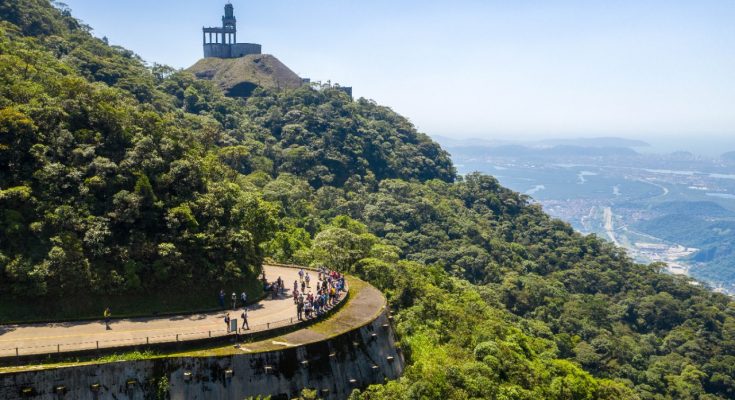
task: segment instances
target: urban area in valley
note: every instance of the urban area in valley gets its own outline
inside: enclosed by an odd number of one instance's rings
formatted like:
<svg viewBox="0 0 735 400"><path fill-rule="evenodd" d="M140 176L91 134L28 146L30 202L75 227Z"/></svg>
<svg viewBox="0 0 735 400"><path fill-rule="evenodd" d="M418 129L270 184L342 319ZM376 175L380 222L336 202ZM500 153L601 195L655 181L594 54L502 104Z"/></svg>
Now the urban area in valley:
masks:
<svg viewBox="0 0 735 400"><path fill-rule="evenodd" d="M735 158L730 152L714 157L706 157L687 152L653 153L643 142L610 138L595 140L563 140L524 144L505 144L443 140L462 174L478 171L492 174L504 185L529 196L553 216L566 221L583 234L595 234L625 248L632 257L641 262L664 262L669 273L691 276L693 284L706 284L716 291L735 294L735 171Z"/></svg>

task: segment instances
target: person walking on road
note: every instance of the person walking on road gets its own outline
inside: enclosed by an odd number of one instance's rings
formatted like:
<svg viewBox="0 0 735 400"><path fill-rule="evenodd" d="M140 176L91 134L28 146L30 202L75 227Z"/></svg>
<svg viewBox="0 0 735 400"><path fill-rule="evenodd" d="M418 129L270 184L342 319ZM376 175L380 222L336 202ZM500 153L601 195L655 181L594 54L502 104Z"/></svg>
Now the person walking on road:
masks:
<svg viewBox="0 0 735 400"><path fill-rule="evenodd" d="M230 314L228 313L226 313L224 319L224 321L226 325L226 332L229 333L230 331Z"/></svg>
<svg viewBox="0 0 735 400"><path fill-rule="evenodd" d="M299 270L298 274L299 276L299 280L302 281L303 281L304 277L304 272L303 268Z"/></svg>
<svg viewBox="0 0 735 400"><path fill-rule="evenodd" d="M111 315L111 311L109 307L107 307L104 311L103 316L104 314L104 320L106 328L106 330L111 330L110 323Z"/></svg>
<svg viewBox="0 0 735 400"><path fill-rule="evenodd" d="M248 311L246 307L243 309L243 313L241 315L242 320L243 318L242 330L249 330L248 315Z"/></svg>
<svg viewBox="0 0 735 400"><path fill-rule="evenodd" d="M243 307L247 305L247 295L245 291L243 291L241 295L241 299L243 304Z"/></svg>
<svg viewBox="0 0 735 400"><path fill-rule="evenodd" d="M308 272L306 272L305 277L306 287L309 288L310 288L310 276Z"/></svg>

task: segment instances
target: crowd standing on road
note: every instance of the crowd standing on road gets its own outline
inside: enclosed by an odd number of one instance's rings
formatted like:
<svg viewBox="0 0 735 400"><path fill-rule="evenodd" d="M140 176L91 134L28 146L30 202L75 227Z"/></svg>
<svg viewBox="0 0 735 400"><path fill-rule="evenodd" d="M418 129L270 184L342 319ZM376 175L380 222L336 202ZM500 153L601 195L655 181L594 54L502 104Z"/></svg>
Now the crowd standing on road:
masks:
<svg viewBox="0 0 735 400"><path fill-rule="evenodd" d="M312 292L312 275L301 267L298 272L299 279L294 281L291 295L296 306L297 319L301 321L321 316L338 303L342 293L346 291L345 276L337 271L330 270L325 267L320 267L317 271L317 276L314 289ZM223 319L226 325L226 331L230 332L234 330L249 330L248 311L247 303L248 297L246 291L242 291L239 297L242 309L241 317L242 321L242 328L232 327L230 313L226 312ZM264 292L266 296L269 294L275 301L279 296L286 297L285 281L279 276L274 282L268 282L264 270L262 276ZM103 313L104 323L106 330L112 330L110 325L112 314L108 306ZM225 289L221 289L218 294L219 305L223 310L227 309ZM232 310L238 310L240 306L236 292L231 294Z"/></svg>
<svg viewBox="0 0 735 400"><path fill-rule="evenodd" d="M317 271L317 278L314 291L311 290L312 276L309 272L301 268L298 272L299 279L294 281L291 295L296 306L297 319L301 321L321 316L339 302L342 293L346 291L346 284L344 275L336 271L330 270L325 267L320 267ZM285 282L280 276L273 282L268 282L264 270L261 279L263 283L264 293L275 300L280 296L286 296ZM244 290L240 296L242 311L241 315L242 323L240 330L249 330L247 299L247 294ZM226 309L226 292L221 288L218 296L219 304L222 309ZM223 318L226 325L227 332L231 331L231 321L230 313L226 312ZM239 309L238 297L234 291L231 296L233 310ZM104 313L106 329L110 329L109 324L111 314L108 307Z"/></svg>
<svg viewBox="0 0 735 400"><path fill-rule="evenodd" d="M299 277L301 281L301 292L298 291L299 282L294 281L294 287L293 296L296 306L297 316L298 320L304 320L320 316L326 312L333 306L338 303L341 295L345 290L345 279L344 275L336 271L329 270L324 267L318 268L318 279L316 283L316 288L313 293L310 289L310 276L308 272L303 273L303 269L299 271Z"/></svg>

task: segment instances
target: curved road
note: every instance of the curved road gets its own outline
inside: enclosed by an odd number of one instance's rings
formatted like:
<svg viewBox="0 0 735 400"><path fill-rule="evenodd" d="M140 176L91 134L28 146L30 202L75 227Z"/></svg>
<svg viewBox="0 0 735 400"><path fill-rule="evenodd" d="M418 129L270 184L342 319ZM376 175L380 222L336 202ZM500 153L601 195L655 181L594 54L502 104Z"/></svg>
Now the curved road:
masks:
<svg viewBox="0 0 735 400"><path fill-rule="evenodd" d="M188 315L114 320L111 324L111 330L106 330L102 321L18 325L0 325L0 357L15 356L17 347L20 355L39 354L91 349L99 348L109 348L137 344L169 342L190 340L225 335L227 330L224 321L225 310L211 313ZM261 331L266 329L288 325L296 321L296 310L291 295L294 280L298 280L298 269L265 265L266 278L270 281L275 281L279 276L284 280L286 289L285 295L273 300L269 297L258 303L249 306L248 320L252 331ZM240 316L242 309L226 311L241 324ZM311 284L313 292L316 279L316 271L308 271L312 276Z"/></svg>

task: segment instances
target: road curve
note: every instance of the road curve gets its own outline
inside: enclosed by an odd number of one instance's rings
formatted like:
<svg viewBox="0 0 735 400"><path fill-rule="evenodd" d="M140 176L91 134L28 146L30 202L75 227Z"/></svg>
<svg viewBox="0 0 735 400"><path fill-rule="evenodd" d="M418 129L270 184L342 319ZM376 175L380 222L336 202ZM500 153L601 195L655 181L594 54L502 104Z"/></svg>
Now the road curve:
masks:
<svg viewBox="0 0 735 400"><path fill-rule="evenodd" d="M103 321L93 321L58 323L47 323L12 325L0 325L0 357L66 352L99 348L109 348L150 343L159 343L190 340L225 335L227 330L224 321L225 312L229 312L231 317L240 320L241 309L198 314L114 320L111 324L111 330L106 330ZM249 324L254 332L288 325L296 321L296 311L291 295L291 290L294 280L298 280L298 269L278 266L264 266L267 279L271 282L280 276L286 283L285 295L273 300L269 297L258 303L249 306ZM314 276L312 280L312 289L316 280ZM311 275L317 274L312 270Z"/></svg>

